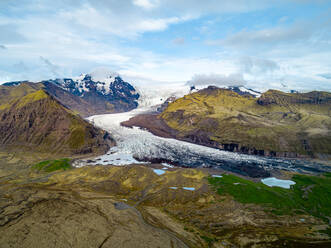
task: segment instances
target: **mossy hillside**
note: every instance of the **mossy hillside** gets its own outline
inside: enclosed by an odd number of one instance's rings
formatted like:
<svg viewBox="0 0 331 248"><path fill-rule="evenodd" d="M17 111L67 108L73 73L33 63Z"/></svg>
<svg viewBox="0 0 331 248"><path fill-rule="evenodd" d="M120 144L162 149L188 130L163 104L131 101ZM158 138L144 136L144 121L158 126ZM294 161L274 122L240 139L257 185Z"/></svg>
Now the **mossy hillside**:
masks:
<svg viewBox="0 0 331 248"><path fill-rule="evenodd" d="M97 135L96 130L91 124L81 119L80 117L76 116L69 116L70 120L70 125L69 129L70 131L70 135L67 142L71 149L80 149L86 146L91 146L95 145L95 136Z"/></svg>
<svg viewBox="0 0 331 248"><path fill-rule="evenodd" d="M32 166L33 169L35 169L39 171L48 172L52 172L60 170L67 170L72 168L72 167L70 163L70 159L66 158L62 158L64 159L52 160L48 160L40 162Z"/></svg>
<svg viewBox="0 0 331 248"><path fill-rule="evenodd" d="M17 106L19 108L21 108L27 105L27 104L35 102L46 98L49 97L47 93L43 90L39 90L25 96L18 101Z"/></svg>
<svg viewBox="0 0 331 248"><path fill-rule="evenodd" d="M73 117L72 119L71 117L70 130L70 135L68 141L69 146L73 149L78 149L84 145L85 143L86 129L78 119Z"/></svg>
<svg viewBox="0 0 331 248"><path fill-rule="evenodd" d="M40 84L27 83L23 83L18 86L1 86L0 84L0 110L6 109L9 108L15 103L20 100L27 95L31 93L33 93L40 89L42 89L42 85Z"/></svg>
<svg viewBox="0 0 331 248"><path fill-rule="evenodd" d="M331 178L329 173L322 176L317 176L295 175L291 180L297 183L289 189L285 189L278 187L270 187L265 185L261 182L257 183L231 175L225 175L221 178L208 178L209 182L220 195L231 195L236 201L247 204L252 203L262 205L267 209L277 214L307 214L322 218L326 220L331 214Z"/></svg>
<svg viewBox="0 0 331 248"><path fill-rule="evenodd" d="M95 128L68 109L43 90L40 85L28 84L29 83L13 87L3 87L5 92L10 93L15 96L8 102L6 107L0 110L0 115L3 119L0 128L3 132L0 136L0 142L2 141L14 149L24 149L30 147L34 152L43 153L48 153L50 152L62 157L74 154L83 154L103 152L108 149L108 141L104 141L104 131ZM8 138L6 132L11 134ZM21 96L20 98L16 98L16 96ZM0 100L3 99L1 94Z"/></svg>
<svg viewBox="0 0 331 248"><path fill-rule="evenodd" d="M185 136L198 130L203 131L209 136L209 139L222 144L231 143L236 143L242 146L254 148L258 150L264 150L280 152L292 152L304 155L311 155L311 153L322 153L330 151L331 145L328 141L331 136L331 127L330 102L316 105L308 103L300 103L301 100L282 100L282 104L275 103L263 105L259 104L255 98L239 96L238 94L228 90L222 89L215 89L213 90L203 90L183 97L168 105L168 108L159 116L172 128L179 131L179 136ZM295 99L298 95L283 93L288 97L294 95Z"/></svg>

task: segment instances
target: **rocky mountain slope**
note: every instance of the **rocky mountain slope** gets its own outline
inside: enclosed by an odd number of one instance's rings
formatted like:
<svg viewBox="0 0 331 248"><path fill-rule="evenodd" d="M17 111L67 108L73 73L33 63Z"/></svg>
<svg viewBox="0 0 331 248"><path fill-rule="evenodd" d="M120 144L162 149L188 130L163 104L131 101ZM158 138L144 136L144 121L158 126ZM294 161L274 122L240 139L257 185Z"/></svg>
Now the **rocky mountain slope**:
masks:
<svg viewBox="0 0 331 248"><path fill-rule="evenodd" d="M46 91L64 105L70 109L78 113L82 116L87 116L99 114L114 113L130 111L138 106L139 95L134 87L127 82L123 81L121 77L117 74L106 71L97 71L90 74L83 74L79 77L75 78L68 78L42 81L45 91ZM28 81L18 81L14 82L5 83L4 86L17 86Z"/></svg>
<svg viewBox="0 0 331 248"><path fill-rule="evenodd" d="M143 118L138 116L124 123L124 125L145 127L157 135L174 137L178 139L231 151L259 155L286 157L311 157L323 159L330 159L331 153L331 93L326 92L294 93L288 93L272 90L268 91L258 98L247 95L240 95L229 89L222 89L215 87L208 88L185 96L171 103L161 114ZM142 119L149 119L148 124Z"/></svg>
<svg viewBox="0 0 331 248"><path fill-rule="evenodd" d="M9 151L21 151L46 153L59 156L64 156L100 153L106 152L113 143L108 133L94 127L60 103L45 90L43 84L26 83L22 83L16 86L0 86L0 146Z"/></svg>
<svg viewBox="0 0 331 248"><path fill-rule="evenodd" d="M63 94L58 94L58 90L54 86L55 85L67 91L72 95L80 97L82 101L88 103L83 106L95 114L125 112L136 108L138 105L137 101L139 96L134 87L130 84L122 80L121 76L111 73L96 74L92 73L90 74L84 74L75 79L60 79L45 81L43 81L48 91L51 94L55 96L61 101L69 103L63 98ZM72 109L76 109L78 104L69 104L68 107Z"/></svg>

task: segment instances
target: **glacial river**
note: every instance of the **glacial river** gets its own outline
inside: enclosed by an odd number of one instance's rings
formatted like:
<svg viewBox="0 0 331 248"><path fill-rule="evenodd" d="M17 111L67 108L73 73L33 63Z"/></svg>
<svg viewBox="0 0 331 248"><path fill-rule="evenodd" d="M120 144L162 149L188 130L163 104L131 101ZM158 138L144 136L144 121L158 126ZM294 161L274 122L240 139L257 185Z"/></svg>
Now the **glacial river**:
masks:
<svg viewBox="0 0 331 248"><path fill-rule="evenodd" d="M127 164L153 162L164 162L185 167L208 167L230 171L254 177L269 177L271 171L277 169L282 169L304 173L317 173L325 171L330 171L330 167L315 163L299 160L277 159L235 153L220 150L173 139L164 138L156 136L147 131L137 128L129 128L123 127L119 124L136 115L150 111L149 107L135 109L129 112L114 114L97 115L89 117L88 120L95 125L111 133L117 142L117 146L110 149L107 154L91 159L77 161L75 165L78 166L102 164L124 165Z"/></svg>

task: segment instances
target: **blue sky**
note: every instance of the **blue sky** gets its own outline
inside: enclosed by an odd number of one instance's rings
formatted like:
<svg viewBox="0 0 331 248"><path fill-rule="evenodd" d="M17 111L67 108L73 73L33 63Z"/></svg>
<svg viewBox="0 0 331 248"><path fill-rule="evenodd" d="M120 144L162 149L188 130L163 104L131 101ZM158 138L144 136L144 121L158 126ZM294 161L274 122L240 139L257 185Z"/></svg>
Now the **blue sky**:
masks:
<svg viewBox="0 0 331 248"><path fill-rule="evenodd" d="M314 0L181 0L49 0L0 0L0 82L26 79L36 81L49 78L77 76L82 73L87 73L99 67L105 67L120 73L124 78L134 83L155 86L168 83L189 82L199 84L202 78L206 81L234 84L239 82L255 89L264 90L271 88L286 90L297 89L304 91L313 90L331 90L331 1Z"/></svg>

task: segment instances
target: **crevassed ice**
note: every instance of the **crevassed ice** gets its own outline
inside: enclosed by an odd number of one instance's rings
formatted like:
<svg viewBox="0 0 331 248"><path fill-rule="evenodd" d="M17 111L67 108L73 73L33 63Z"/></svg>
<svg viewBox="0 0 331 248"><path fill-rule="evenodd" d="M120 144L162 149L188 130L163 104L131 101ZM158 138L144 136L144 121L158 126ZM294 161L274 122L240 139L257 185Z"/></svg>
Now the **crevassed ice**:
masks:
<svg viewBox="0 0 331 248"><path fill-rule="evenodd" d="M111 160L116 160L118 164L122 164L139 163L135 158L142 160L146 157L150 159L155 158L178 162L179 158L182 165L186 165L199 166L204 165L205 158L215 160L219 159L223 161L249 161L261 164L265 162L264 158L248 155L229 152L194 144L173 139L159 137L152 134L147 131L135 127L133 128L128 128L120 126L120 123L138 114L146 112L150 108L146 107L147 108L141 108L125 113L98 115L89 117L88 120L92 122L97 126L110 132L117 142L117 147L112 151L105 155L100 156L94 164L105 164L101 161L107 161L106 164ZM117 159L122 159L126 160L120 163ZM164 163L162 164L165 166L170 166Z"/></svg>

